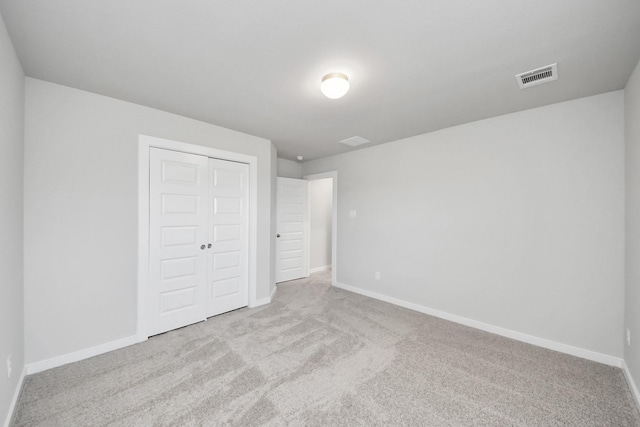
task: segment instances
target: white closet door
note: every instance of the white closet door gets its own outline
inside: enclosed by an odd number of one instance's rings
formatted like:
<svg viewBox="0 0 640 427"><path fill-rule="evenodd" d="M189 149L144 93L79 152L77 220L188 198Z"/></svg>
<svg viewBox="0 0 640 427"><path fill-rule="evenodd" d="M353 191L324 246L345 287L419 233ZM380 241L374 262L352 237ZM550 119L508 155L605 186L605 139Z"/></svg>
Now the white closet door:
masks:
<svg viewBox="0 0 640 427"><path fill-rule="evenodd" d="M248 302L248 259L249 203L249 166L246 164L209 158L209 241L212 245L208 252L209 260L209 273L207 291L207 317L212 316L246 306Z"/></svg>
<svg viewBox="0 0 640 427"><path fill-rule="evenodd" d="M304 180L277 177L277 230L276 253L276 282L278 283L309 276L309 224L308 201L308 181Z"/></svg>
<svg viewBox="0 0 640 427"><path fill-rule="evenodd" d="M149 335L154 335L206 319L207 243L208 167L208 157L150 148L150 229L149 288L150 292Z"/></svg>

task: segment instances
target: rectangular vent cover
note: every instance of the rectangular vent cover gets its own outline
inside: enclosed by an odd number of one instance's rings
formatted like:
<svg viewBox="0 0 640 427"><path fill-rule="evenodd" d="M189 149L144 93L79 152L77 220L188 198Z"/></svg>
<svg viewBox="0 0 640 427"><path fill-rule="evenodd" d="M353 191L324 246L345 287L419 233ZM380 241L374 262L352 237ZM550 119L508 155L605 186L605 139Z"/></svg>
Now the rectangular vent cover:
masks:
<svg viewBox="0 0 640 427"><path fill-rule="evenodd" d="M555 63L550 65L540 68L523 73L519 74L515 76L519 86L522 89L538 85L552 81L557 80L557 63Z"/></svg>
<svg viewBox="0 0 640 427"><path fill-rule="evenodd" d="M370 143L370 141L362 137L358 136L355 136L339 141L339 143L347 145L353 147L361 145L368 143Z"/></svg>

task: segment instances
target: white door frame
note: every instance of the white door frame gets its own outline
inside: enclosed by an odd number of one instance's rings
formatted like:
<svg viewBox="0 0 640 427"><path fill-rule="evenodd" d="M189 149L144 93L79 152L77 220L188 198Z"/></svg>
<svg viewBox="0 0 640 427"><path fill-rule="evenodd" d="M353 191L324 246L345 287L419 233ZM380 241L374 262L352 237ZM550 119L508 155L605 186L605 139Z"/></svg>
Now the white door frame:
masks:
<svg viewBox="0 0 640 427"><path fill-rule="evenodd" d="M335 285L337 276L337 243L338 199L338 171L330 171L321 173L306 175L302 178L308 181L328 178L333 178L332 193L332 252L331 257L332 279L332 285ZM308 255L310 256L310 251L308 251Z"/></svg>
<svg viewBox="0 0 640 427"><path fill-rule="evenodd" d="M140 341L148 339L147 320L148 312L147 308L149 287L149 199L149 149L153 147L231 161L249 164L249 252L248 307L256 307L257 233L257 157L213 148L144 135L139 135L138 152L138 273L137 296L137 336Z"/></svg>

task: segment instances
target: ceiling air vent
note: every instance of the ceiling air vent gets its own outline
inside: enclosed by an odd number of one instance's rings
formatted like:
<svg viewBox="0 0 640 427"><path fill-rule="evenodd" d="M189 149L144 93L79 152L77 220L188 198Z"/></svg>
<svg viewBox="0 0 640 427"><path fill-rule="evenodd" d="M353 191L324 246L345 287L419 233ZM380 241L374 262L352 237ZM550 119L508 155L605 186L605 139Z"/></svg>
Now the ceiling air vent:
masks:
<svg viewBox="0 0 640 427"><path fill-rule="evenodd" d="M339 143L347 145L353 147L361 145L368 143L370 143L370 141L366 139L359 136L355 136L339 141Z"/></svg>
<svg viewBox="0 0 640 427"><path fill-rule="evenodd" d="M515 76L519 86L522 89L538 85L552 81L557 79L557 63L555 63L550 65L540 68L523 73L519 74Z"/></svg>

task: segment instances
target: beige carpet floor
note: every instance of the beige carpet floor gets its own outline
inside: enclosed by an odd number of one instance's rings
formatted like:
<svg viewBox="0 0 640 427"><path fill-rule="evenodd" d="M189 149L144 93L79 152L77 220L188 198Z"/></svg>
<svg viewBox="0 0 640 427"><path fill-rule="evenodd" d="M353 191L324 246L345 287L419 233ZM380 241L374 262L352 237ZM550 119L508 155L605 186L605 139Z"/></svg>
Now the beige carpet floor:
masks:
<svg viewBox="0 0 640 427"><path fill-rule="evenodd" d="M243 309L149 339L147 342L27 377L14 417L15 426L198 426L202 425L275 426L398 426L640 426L640 417L621 370L490 334L331 287L328 272L307 279L280 284L274 303L254 309Z"/></svg>

